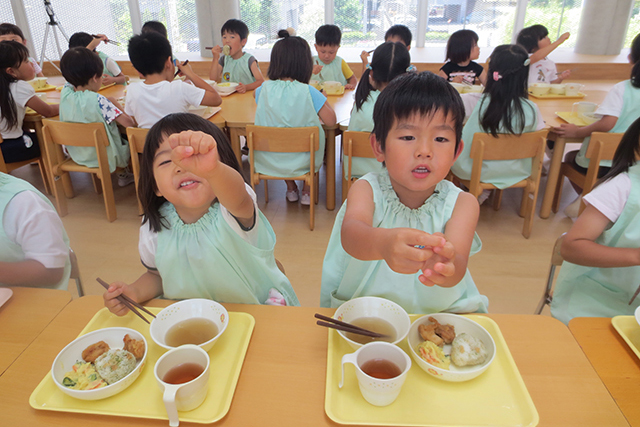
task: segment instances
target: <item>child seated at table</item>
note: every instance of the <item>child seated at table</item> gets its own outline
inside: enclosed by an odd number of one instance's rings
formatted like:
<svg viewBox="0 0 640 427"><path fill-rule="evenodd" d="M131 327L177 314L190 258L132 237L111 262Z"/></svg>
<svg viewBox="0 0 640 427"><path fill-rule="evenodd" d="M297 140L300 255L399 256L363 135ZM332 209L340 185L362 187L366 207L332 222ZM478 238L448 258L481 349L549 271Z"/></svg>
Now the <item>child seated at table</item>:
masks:
<svg viewBox="0 0 640 427"><path fill-rule="evenodd" d="M337 26L328 24L319 27L315 34L315 47L317 55L312 58L314 62L312 80L317 80L321 82L330 81L335 81L340 83L347 89L355 89L357 79L353 72L350 68L346 61L337 55L341 40L341 29Z"/></svg>
<svg viewBox="0 0 640 427"><path fill-rule="evenodd" d="M35 132L23 131L23 124L27 106L46 117L58 116L58 105L49 105L35 95L35 89L26 81L34 79L35 71L29 59L28 49L22 43L15 41L1 41L0 46L0 135L2 139L0 149L5 163L13 163L37 158L41 156L40 148Z"/></svg>
<svg viewBox="0 0 640 427"><path fill-rule="evenodd" d="M271 226L258 207L255 193L244 181L241 170L227 137L216 125L196 115L185 113L167 115L150 129L141 159L139 191L141 203L144 211L139 243L140 259L147 270L135 283L114 282L104 294L105 305L115 314L124 315L128 310L115 298L123 293L139 303L162 295L169 299L207 298L220 302L253 304L300 305L288 278L278 268L274 257L275 235Z"/></svg>
<svg viewBox="0 0 640 427"><path fill-rule="evenodd" d="M235 90L239 93L244 93L249 90L254 90L264 82L264 78L261 72L256 58L252 55L243 51L244 46L246 45L249 33L247 25L243 22L237 19L230 19L221 27L221 32L224 48L220 46L216 46L211 49L213 56L209 75L212 80L224 82L232 82L239 83Z"/></svg>
<svg viewBox="0 0 640 427"><path fill-rule="evenodd" d="M103 63L103 72L104 76L102 81L103 85L108 85L113 83L122 84L126 84L127 78L122 72L122 71L118 64L104 53L96 50L101 41L106 44L110 41L107 36L102 34L98 34L94 36L84 32L76 32L69 39L69 48L80 47L85 47L90 50L96 52Z"/></svg>
<svg viewBox="0 0 640 427"><path fill-rule="evenodd" d="M23 180L4 173L0 172L0 242L0 286L14 286L43 287L67 290L71 269L69 258L69 241L61 221L52 204L46 197L30 184Z"/></svg>
<svg viewBox="0 0 640 427"><path fill-rule="evenodd" d="M398 42L403 44L409 52L410 51L412 38L411 30L406 26L401 24L397 24L390 27L385 34L384 39L385 43L389 42L394 43ZM363 75L369 63L368 58L370 54L367 50L363 50L360 55L362 62L362 70L361 72ZM415 66L410 64L407 71L412 72L418 71Z"/></svg>
<svg viewBox="0 0 640 427"><path fill-rule="evenodd" d="M564 261L557 279L551 306L551 314L566 324L574 317L611 317L619 315L633 315L635 310L640 304L640 297L632 298L640 283L640 167L636 160L640 154L640 119L636 119L627 129L615 153L612 167L588 195L584 196L585 208L564 238L561 250Z"/></svg>
<svg viewBox="0 0 640 427"><path fill-rule="evenodd" d="M17 26L13 24L9 23L2 23L0 26L0 41L6 41L11 40L22 43L23 45L27 46L27 41L24 37L22 30ZM40 66L34 58L30 57L29 56L29 60L33 67L34 68L36 77L45 77Z"/></svg>
<svg viewBox="0 0 640 427"><path fill-rule="evenodd" d="M548 35L548 31L545 26L537 24L521 30L517 37L517 44L523 46L530 56L530 68L528 81L529 85L536 83L550 83L557 84L568 78L571 74L571 70L566 70L561 73L557 73L556 63L546 57L571 36L568 32L562 34L555 42L551 43Z"/></svg>
<svg viewBox="0 0 640 427"><path fill-rule="evenodd" d="M446 50L446 58L447 62L440 68L438 75L450 81L458 83L463 83L472 85L479 82L485 85L487 76L483 67L474 61L479 58L480 49L478 45L479 38L477 34L471 30L464 29L455 32L451 35L447 43Z"/></svg>
<svg viewBox="0 0 640 427"><path fill-rule="evenodd" d="M144 78L144 82L132 83L128 88L125 105L125 112L133 117L140 128L149 128L166 115L179 112L188 112L191 106L216 106L221 104L221 98L217 91L194 72L188 64L176 63L179 69L193 84L186 83L178 79L174 79L174 64L172 60L172 52L170 42L158 33L148 32L131 38L128 47L129 56L133 66Z"/></svg>
<svg viewBox="0 0 640 427"><path fill-rule="evenodd" d="M325 146L325 136L320 119L327 125L331 126L336 123L336 115L325 96L309 84L313 66L309 44L303 39L296 36L290 36L287 30L280 30L278 34L281 39L277 41L272 49L268 71L268 79L254 94L257 106L254 123L259 126L284 127L296 127L317 126L319 130L319 148L315 155L315 171L319 170L323 162ZM255 152L255 172L268 175L285 177L302 175L309 172L310 153L285 153ZM286 197L289 202L297 202L299 198L298 188L294 180L286 180L287 188ZM310 188L306 183L302 191L301 204L310 205Z"/></svg>
<svg viewBox="0 0 640 427"><path fill-rule="evenodd" d="M117 124L126 127L135 126L134 120L125 113L119 103L114 98L107 98L97 92L101 88L103 79L102 69L103 65L101 59L95 52L83 47L70 48L60 60L60 67L63 76L69 84L65 85L61 91L60 104L60 120L65 122L84 123L103 122L110 142L106 149L108 158L110 172L114 172L116 168L127 168L130 157L128 142L121 137ZM67 146L67 150L72 159L77 163L89 167L98 167L97 153L95 147L81 147ZM133 183L133 174L126 170L118 175L118 182L121 187Z"/></svg>
<svg viewBox="0 0 640 427"><path fill-rule="evenodd" d="M468 193L464 192L445 179L463 146L461 138L464 109L458 93L443 79L432 73L406 73L394 79L379 96L374 108L373 150L379 162L384 162L385 170L379 173L370 173L354 183L336 218L323 264L320 302L322 307L336 307L350 299L362 296L379 296L396 302L409 313L458 312L487 312L488 299L479 293L467 268L469 255L480 251L481 243L475 232L479 214L478 202Z"/></svg>

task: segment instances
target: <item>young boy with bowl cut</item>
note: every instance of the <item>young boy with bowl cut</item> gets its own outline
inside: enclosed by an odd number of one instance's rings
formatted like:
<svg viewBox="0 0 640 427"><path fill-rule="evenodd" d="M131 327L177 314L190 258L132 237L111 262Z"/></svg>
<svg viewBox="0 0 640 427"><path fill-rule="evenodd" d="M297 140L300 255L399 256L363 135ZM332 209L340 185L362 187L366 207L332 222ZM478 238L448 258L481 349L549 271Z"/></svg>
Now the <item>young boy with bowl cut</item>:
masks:
<svg viewBox="0 0 640 427"><path fill-rule="evenodd" d="M341 29L335 25L324 25L319 27L315 34L316 43L314 45L318 55L313 57L314 65L311 80L317 80L321 82L330 81L336 81L342 84L347 89L355 89L357 79L353 72L344 59L337 55L341 40Z"/></svg>

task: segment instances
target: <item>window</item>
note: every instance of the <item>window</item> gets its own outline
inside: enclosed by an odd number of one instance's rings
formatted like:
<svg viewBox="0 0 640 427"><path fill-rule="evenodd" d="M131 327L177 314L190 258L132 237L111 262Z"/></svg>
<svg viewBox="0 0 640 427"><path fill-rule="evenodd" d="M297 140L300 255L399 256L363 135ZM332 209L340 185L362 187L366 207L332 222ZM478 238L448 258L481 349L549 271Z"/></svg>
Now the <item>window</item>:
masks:
<svg viewBox="0 0 640 427"><path fill-rule="evenodd" d="M199 52L200 48L195 4L195 0L139 0L140 10L143 23L150 20L155 20L161 22L166 26L169 40L171 43L173 51L177 53L182 52Z"/></svg>
<svg viewBox="0 0 640 427"><path fill-rule="evenodd" d="M14 23L15 25L15 20L13 14L11 3L7 1L0 3L0 22L5 23Z"/></svg>
<svg viewBox="0 0 640 427"><path fill-rule="evenodd" d="M549 30L549 37L552 42L558 39L560 35L566 32L571 32L571 37L561 45L564 48L571 48L575 46L582 8L581 4L581 0L531 0L528 5L526 11L524 27L528 27L532 25L539 24L543 25Z"/></svg>
<svg viewBox="0 0 640 427"><path fill-rule="evenodd" d="M631 19L630 19L626 37L625 40L624 47L629 48L631 47L632 42L636 35L640 33L640 1L635 1L631 15Z"/></svg>

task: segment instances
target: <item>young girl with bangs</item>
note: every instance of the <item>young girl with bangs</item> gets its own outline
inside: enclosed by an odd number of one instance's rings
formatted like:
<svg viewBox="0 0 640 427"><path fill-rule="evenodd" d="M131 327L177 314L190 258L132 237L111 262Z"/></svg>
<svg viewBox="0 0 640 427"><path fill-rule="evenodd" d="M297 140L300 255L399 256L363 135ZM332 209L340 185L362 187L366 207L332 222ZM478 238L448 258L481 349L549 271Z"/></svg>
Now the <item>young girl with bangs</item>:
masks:
<svg viewBox="0 0 640 427"><path fill-rule="evenodd" d="M454 32L450 37L447 43L446 52L446 58L447 62L441 68L438 75L452 82L469 84L473 85L478 81L485 86L487 77L483 67L474 61L479 58L480 49L478 46L479 37L474 31L465 29Z"/></svg>
<svg viewBox="0 0 640 427"><path fill-rule="evenodd" d="M268 221L258 208L255 193L243 180L238 163L228 140L219 128L201 117L187 113L175 113L162 118L149 131L141 161L139 192L144 212L139 241L140 258L147 271L134 283L114 282L104 294L105 305L115 314L124 315L128 310L115 298L123 293L140 303L161 295L170 299L206 298L221 302L254 304L299 305L298 299L286 276L279 270L274 257L275 235Z"/></svg>

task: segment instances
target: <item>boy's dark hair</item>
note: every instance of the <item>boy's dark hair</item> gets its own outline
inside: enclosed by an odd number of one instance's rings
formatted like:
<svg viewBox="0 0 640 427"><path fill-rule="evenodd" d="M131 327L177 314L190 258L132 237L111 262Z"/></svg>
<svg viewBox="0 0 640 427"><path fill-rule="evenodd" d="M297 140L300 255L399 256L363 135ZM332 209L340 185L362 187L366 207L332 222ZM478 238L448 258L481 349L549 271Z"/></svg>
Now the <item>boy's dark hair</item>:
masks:
<svg viewBox="0 0 640 427"><path fill-rule="evenodd" d="M77 32L72 35L69 39L69 48L80 47L86 47L92 42L94 38L89 34L85 32Z"/></svg>
<svg viewBox="0 0 640 427"><path fill-rule="evenodd" d="M341 41L341 31L339 27L335 25L327 24L319 27L315 34L315 41L317 45L322 46L339 46Z"/></svg>
<svg viewBox="0 0 640 427"><path fill-rule="evenodd" d="M138 192L143 211L143 224L148 221L152 230L159 233L162 228L169 228L169 225L160 214L160 207L166 202L165 198L156 194L158 190L153 170L154 158L159 147L167 136L187 130L201 131L210 135L216 140L220 161L242 174L236 157L229 141L224 133L217 126L197 115L190 113L174 113L166 116L156 123L149 131L146 138L143 152L140 161L140 176L138 188Z"/></svg>
<svg viewBox="0 0 640 427"><path fill-rule="evenodd" d="M166 38L168 38L167 30L164 24L158 21L151 20L153 21L148 21L144 23L141 29L141 35L149 32L154 32L159 34Z"/></svg>
<svg viewBox="0 0 640 427"><path fill-rule="evenodd" d="M241 40L247 39L249 34L249 30L247 26L243 21L236 19L229 19L224 24L221 29L221 34L223 37L225 33L230 33L237 34Z"/></svg>
<svg viewBox="0 0 640 427"><path fill-rule="evenodd" d="M418 114L424 118L429 118L439 111L452 119L455 125L456 142L455 149L457 151L461 140L465 110L459 93L444 79L430 72L426 71L419 73L406 73L394 79L379 96L374 108L373 116L374 124L373 133L382 150L385 150L387 136L396 122L410 118L413 114Z"/></svg>
<svg viewBox="0 0 640 427"><path fill-rule="evenodd" d="M393 36L398 36L405 44L408 48L411 44L412 39L412 35L411 31L406 25L397 24L390 27L386 32L384 38L385 42L389 38Z"/></svg>
<svg viewBox="0 0 640 427"><path fill-rule="evenodd" d="M313 65L313 61L309 45L305 40L297 36L290 36L286 30L279 30L278 35L281 39L276 42L272 48L267 75L270 80L276 80L286 78L290 78L303 83L308 84L312 75Z"/></svg>
<svg viewBox="0 0 640 427"><path fill-rule="evenodd" d="M599 180L596 186L620 174L628 171L630 167L636 164L636 159L640 157L640 117L632 123L625 132L615 152L610 170Z"/></svg>
<svg viewBox="0 0 640 427"><path fill-rule="evenodd" d="M527 52L531 53L538 49L538 42L548 36L548 31L546 27L539 24L538 24L522 29L519 33L517 37L516 43L524 47Z"/></svg>
<svg viewBox="0 0 640 427"><path fill-rule="evenodd" d="M10 40L0 42L0 106L1 118L4 119L5 126L10 129L18 125L18 113L15 101L10 89L10 84L18 80L7 72L7 68L19 68L29 57L29 50L20 42Z"/></svg>
<svg viewBox="0 0 640 427"><path fill-rule="evenodd" d="M167 38L155 32L148 32L134 36L129 40L128 47L128 52L130 60L135 69L144 76L161 73L164 69L167 59L172 57L172 51L171 46Z"/></svg>
<svg viewBox="0 0 640 427"><path fill-rule="evenodd" d="M13 24L9 23L4 23L0 24L0 36L7 35L16 35L20 37L23 41L25 38L23 34L23 33L19 27Z"/></svg>
<svg viewBox="0 0 640 427"><path fill-rule="evenodd" d="M447 41L446 52L446 59L453 63L458 64L469 60L472 48L477 45L479 39L478 34L471 30L464 29L454 32Z"/></svg>
<svg viewBox="0 0 640 427"><path fill-rule="evenodd" d="M630 60L633 64L631 72L630 80L632 85L637 88L640 88L640 32L633 40L630 50L629 57Z"/></svg>
<svg viewBox="0 0 640 427"><path fill-rule="evenodd" d="M398 76L405 73L410 65L410 56L405 45L399 42L392 43L388 42L380 45L375 49L370 67L365 70L357 86L355 98L355 105L357 110L361 110L362 106L369 96L370 92L376 89L369 83L370 74L375 82L388 83Z"/></svg>
<svg viewBox="0 0 640 427"><path fill-rule="evenodd" d="M66 51L63 55L60 61L60 67L62 74L66 81L76 87L85 85L93 78L97 76L102 76L104 70L104 66L102 61L96 52L90 50L85 47L74 47Z"/></svg>

